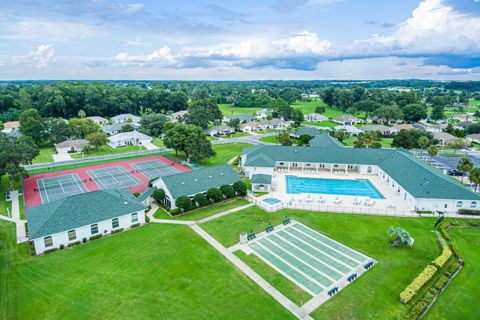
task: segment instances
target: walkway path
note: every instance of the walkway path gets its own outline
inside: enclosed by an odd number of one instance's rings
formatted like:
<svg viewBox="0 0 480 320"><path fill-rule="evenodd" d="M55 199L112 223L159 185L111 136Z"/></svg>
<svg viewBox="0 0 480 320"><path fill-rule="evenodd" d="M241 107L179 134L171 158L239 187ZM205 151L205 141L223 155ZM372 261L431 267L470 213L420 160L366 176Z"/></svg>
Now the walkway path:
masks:
<svg viewBox="0 0 480 320"><path fill-rule="evenodd" d="M16 231L17 243L21 243L27 241L25 225L26 220L22 220L20 216L19 197L18 191L10 191L10 197L12 205L11 217L0 215L0 219L3 220L15 223L16 225Z"/></svg>
<svg viewBox="0 0 480 320"><path fill-rule="evenodd" d="M54 162L58 162L67 161L73 160L70 154L66 153L64 154L54 154L52 155Z"/></svg>
<svg viewBox="0 0 480 320"><path fill-rule="evenodd" d="M159 148L159 147L155 145L151 142L144 142L142 145L148 150L158 150Z"/></svg>

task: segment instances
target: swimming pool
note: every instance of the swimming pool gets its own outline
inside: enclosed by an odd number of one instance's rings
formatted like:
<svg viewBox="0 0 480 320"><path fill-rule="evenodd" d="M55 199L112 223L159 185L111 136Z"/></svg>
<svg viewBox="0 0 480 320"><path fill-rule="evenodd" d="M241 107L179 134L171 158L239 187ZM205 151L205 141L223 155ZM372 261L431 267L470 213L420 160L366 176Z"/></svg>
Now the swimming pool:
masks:
<svg viewBox="0 0 480 320"><path fill-rule="evenodd" d="M275 198L266 198L262 200L264 201L262 202L264 202L270 205L274 205L280 203L281 201Z"/></svg>
<svg viewBox="0 0 480 320"><path fill-rule="evenodd" d="M367 180L361 179L356 180L336 179L312 178L290 176L286 176L287 194L294 194L308 193L315 194L330 194L356 196L364 196L377 199L382 199L384 198L380 192Z"/></svg>

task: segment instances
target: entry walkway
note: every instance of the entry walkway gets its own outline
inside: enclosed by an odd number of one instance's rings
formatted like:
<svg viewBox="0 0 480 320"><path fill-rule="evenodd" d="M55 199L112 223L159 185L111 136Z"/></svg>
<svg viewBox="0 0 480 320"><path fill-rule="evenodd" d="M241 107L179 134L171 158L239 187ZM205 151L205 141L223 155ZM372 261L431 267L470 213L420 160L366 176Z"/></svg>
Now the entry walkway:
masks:
<svg viewBox="0 0 480 320"><path fill-rule="evenodd" d="M71 154L66 153L64 154L52 154L54 162L59 162L73 160L70 155Z"/></svg>
<svg viewBox="0 0 480 320"><path fill-rule="evenodd" d="M26 221L21 219L20 215L19 198L19 194L17 190L13 191L10 191L10 197L12 205L11 217L0 215L0 219L3 220L15 223L16 225L16 233L17 243L22 243L27 241L25 223Z"/></svg>

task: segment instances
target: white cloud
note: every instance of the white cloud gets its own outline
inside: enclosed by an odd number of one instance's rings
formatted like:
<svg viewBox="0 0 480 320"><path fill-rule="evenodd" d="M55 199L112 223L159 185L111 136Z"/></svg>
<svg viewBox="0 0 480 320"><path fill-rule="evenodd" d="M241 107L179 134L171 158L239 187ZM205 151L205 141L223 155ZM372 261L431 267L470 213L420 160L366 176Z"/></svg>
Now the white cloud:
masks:
<svg viewBox="0 0 480 320"><path fill-rule="evenodd" d="M56 52L54 46L51 44L41 44L36 50L31 52L26 56L27 60L30 59L35 63L37 64L37 67L42 68L47 67L49 63L55 60Z"/></svg>
<svg viewBox="0 0 480 320"><path fill-rule="evenodd" d="M125 45L132 46L140 46L145 45L145 42L141 39L136 39L134 40L126 40L121 42L125 44Z"/></svg>
<svg viewBox="0 0 480 320"><path fill-rule="evenodd" d="M140 3L131 3L126 5L125 13L132 14L138 13L144 10L144 4Z"/></svg>
<svg viewBox="0 0 480 320"><path fill-rule="evenodd" d="M125 66L131 65L138 66L153 65L153 64L161 66L172 66L177 62L169 47L164 45L163 47L147 55L131 55L125 52L119 53L113 58L113 63L118 65Z"/></svg>

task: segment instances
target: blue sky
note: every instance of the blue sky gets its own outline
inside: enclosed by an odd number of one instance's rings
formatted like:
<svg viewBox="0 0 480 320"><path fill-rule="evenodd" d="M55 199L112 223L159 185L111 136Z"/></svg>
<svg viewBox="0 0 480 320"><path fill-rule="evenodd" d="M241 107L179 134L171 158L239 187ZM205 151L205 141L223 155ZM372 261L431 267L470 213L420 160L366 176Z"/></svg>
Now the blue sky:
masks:
<svg viewBox="0 0 480 320"><path fill-rule="evenodd" d="M0 1L0 79L194 79L198 80L301 79L375 79L401 78L456 79L461 80L480 79L480 0L344 0L198 1L178 0L174 1L42 0Z"/></svg>

